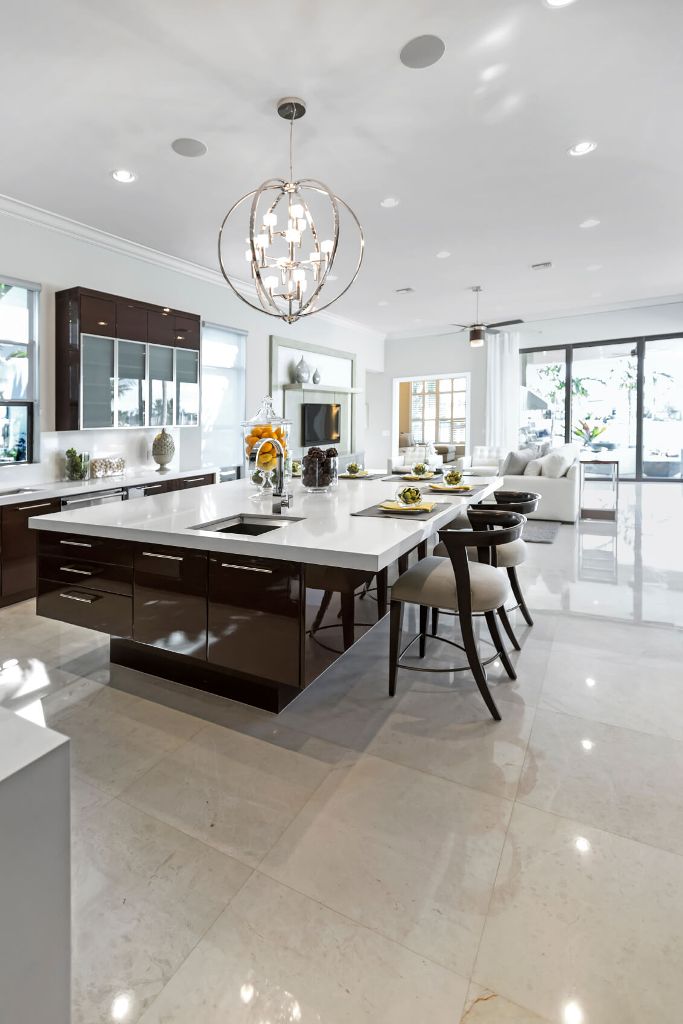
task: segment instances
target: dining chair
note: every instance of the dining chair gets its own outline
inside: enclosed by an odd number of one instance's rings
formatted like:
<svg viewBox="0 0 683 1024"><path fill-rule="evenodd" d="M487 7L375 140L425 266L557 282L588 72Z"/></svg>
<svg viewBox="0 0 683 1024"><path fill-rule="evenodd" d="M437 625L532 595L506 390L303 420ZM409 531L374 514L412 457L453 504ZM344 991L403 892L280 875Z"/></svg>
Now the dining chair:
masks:
<svg viewBox="0 0 683 1024"><path fill-rule="evenodd" d="M511 679L517 678L499 633L495 611L503 605L510 595L510 582L492 563L492 552L518 539L526 521L523 515L498 509L482 511L471 509L471 529L443 529L439 531L439 539L445 546L448 558L433 555L424 558L401 575L392 587L390 609L389 696L395 696L398 669L402 667L401 660L418 639L420 659L425 656L427 636L456 647L466 654L468 666L445 668L410 667L415 671L434 672L471 670L479 690L493 718L499 721L501 717L487 684L486 665L499 658ZM429 609L448 609L459 617L463 643L456 642L427 631ZM474 634L474 615L484 615L496 653L482 661ZM406 647L401 647L405 603L419 605L419 633L411 639ZM468 558L468 548L474 548L478 554L478 560Z"/></svg>

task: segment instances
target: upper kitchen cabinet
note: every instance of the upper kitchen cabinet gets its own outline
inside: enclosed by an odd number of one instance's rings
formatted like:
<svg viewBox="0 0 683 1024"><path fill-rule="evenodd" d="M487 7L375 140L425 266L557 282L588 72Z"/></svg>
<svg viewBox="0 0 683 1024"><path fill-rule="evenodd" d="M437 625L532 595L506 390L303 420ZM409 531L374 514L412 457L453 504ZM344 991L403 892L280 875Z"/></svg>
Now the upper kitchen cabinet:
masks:
<svg viewBox="0 0 683 1024"><path fill-rule="evenodd" d="M196 425L199 421L199 374L200 316L79 287L56 293L56 430L77 430L88 427L154 426L168 424Z"/></svg>

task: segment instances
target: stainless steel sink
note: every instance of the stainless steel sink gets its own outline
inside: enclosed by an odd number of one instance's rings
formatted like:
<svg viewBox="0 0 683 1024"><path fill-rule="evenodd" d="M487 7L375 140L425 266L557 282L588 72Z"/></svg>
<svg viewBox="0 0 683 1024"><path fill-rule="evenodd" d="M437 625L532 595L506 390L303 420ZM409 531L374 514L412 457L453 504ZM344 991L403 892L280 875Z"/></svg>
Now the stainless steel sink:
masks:
<svg viewBox="0 0 683 1024"><path fill-rule="evenodd" d="M38 489L34 488L18 488L4 491L0 491L0 497L16 495L32 493Z"/></svg>
<svg viewBox="0 0 683 1024"><path fill-rule="evenodd" d="M295 517L275 515L245 514L239 514L234 516L192 526L191 529L200 530L228 535L259 536L288 526L294 523L303 521L301 517Z"/></svg>

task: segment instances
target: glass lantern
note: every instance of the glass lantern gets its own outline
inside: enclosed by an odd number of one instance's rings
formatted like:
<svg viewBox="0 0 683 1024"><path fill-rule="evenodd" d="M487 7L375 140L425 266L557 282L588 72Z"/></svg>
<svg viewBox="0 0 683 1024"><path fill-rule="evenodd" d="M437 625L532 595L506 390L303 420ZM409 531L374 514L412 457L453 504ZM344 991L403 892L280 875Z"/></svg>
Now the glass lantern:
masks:
<svg viewBox="0 0 683 1024"><path fill-rule="evenodd" d="M289 441L291 422L277 415L273 407L272 396L267 396L263 400L257 414L242 423L245 475L260 492L271 489L273 477L277 464L277 451L273 441L278 441L282 447L286 465L289 460ZM260 440L265 442L259 450L256 470L249 465L249 458L255 446Z"/></svg>

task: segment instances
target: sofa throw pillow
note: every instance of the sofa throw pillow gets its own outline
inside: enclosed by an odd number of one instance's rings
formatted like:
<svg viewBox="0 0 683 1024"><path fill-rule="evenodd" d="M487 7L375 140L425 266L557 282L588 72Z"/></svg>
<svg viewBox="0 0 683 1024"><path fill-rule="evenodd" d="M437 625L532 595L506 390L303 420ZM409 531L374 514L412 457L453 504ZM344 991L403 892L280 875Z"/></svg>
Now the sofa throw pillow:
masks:
<svg viewBox="0 0 683 1024"><path fill-rule="evenodd" d="M529 462L535 458L536 452L531 448L526 448L516 451L512 451L508 453L501 468L501 475L523 475Z"/></svg>
<svg viewBox="0 0 683 1024"><path fill-rule="evenodd" d="M414 444L414 440L412 434L408 432L401 432L399 435L399 445L400 449L412 447Z"/></svg>
<svg viewBox="0 0 683 1024"><path fill-rule="evenodd" d="M539 460L541 464L541 475L550 478L558 479L566 475L567 472L575 460L577 453L575 446L571 445L567 445L553 450Z"/></svg>
<svg viewBox="0 0 683 1024"><path fill-rule="evenodd" d="M524 470L523 476L540 476L542 471L541 459L537 458L528 462Z"/></svg>

